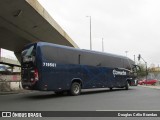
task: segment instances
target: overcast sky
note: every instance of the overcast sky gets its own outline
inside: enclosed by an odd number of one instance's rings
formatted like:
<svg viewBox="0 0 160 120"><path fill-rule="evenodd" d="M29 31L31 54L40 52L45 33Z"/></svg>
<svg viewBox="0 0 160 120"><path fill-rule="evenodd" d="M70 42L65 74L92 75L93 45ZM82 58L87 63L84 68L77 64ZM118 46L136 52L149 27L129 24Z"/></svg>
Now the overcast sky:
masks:
<svg viewBox="0 0 160 120"><path fill-rule="evenodd" d="M125 51L128 51L128 55L132 60L136 54L136 61L138 54L141 54L144 59L150 64L153 63L157 66L160 62L160 49L159 51L160 45L160 0L38 0L42 5L50 14L57 22L68 34L81 49L89 49L90 44L89 41L90 40L89 35L89 19L85 16L92 16L92 40L93 44L92 46L93 50L102 51L102 38L104 38L104 48L105 52L123 55L126 55Z"/></svg>
<svg viewBox="0 0 160 120"><path fill-rule="evenodd" d="M89 19L85 16L92 16L92 34L93 50L102 51L102 38L104 38L104 48L105 52L113 53L115 54L126 55L125 51L128 51L128 55L132 60L136 54L136 61L138 54L141 54L144 59L150 64L153 63L157 65L160 63L160 49L159 51L160 45L160 0L38 0L42 5L50 14L57 22L68 34L80 48L85 49L89 49Z"/></svg>

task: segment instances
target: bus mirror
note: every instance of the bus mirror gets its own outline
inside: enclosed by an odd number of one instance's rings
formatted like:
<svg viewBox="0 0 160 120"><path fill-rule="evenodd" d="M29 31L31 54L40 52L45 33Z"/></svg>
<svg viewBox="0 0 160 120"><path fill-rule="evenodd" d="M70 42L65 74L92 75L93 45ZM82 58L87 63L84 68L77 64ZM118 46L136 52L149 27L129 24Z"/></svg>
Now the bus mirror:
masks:
<svg viewBox="0 0 160 120"><path fill-rule="evenodd" d="M133 65L134 67L133 68L134 72L141 71L141 69L139 65Z"/></svg>
<svg viewBox="0 0 160 120"><path fill-rule="evenodd" d="M141 71L141 67L138 65L136 65L136 67L137 71Z"/></svg>

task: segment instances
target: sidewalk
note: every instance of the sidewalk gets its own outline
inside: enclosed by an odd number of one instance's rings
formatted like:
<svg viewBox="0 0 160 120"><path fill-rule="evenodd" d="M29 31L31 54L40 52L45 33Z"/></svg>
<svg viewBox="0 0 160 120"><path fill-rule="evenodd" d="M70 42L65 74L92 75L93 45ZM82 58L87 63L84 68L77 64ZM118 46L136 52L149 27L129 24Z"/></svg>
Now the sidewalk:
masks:
<svg viewBox="0 0 160 120"><path fill-rule="evenodd" d="M156 89L160 89L160 86L147 85L139 85L137 86L144 87Z"/></svg>
<svg viewBox="0 0 160 120"><path fill-rule="evenodd" d="M27 90L21 89L22 90L18 90L6 91L0 91L0 95L6 95L13 94L26 93L33 92L31 90Z"/></svg>

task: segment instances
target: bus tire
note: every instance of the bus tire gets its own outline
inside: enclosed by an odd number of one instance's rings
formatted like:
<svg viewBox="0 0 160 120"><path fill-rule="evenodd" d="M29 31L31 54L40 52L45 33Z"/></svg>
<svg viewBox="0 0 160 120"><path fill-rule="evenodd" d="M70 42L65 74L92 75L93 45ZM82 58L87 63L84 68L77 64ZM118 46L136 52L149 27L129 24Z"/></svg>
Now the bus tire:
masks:
<svg viewBox="0 0 160 120"><path fill-rule="evenodd" d="M79 95L81 92L81 84L77 82L73 82L71 86L70 93L70 95L75 96Z"/></svg>
<svg viewBox="0 0 160 120"><path fill-rule="evenodd" d="M130 82L126 81L125 90L128 90L129 88L129 83Z"/></svg>

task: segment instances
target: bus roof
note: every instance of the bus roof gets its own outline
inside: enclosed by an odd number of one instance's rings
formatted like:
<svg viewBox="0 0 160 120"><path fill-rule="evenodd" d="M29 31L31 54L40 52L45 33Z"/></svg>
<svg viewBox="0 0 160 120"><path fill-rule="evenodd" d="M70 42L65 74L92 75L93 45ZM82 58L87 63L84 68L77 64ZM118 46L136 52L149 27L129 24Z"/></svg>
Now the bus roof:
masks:
<svg viewBox="0 0 160 120"><path fill-rule="evenodd" d="M97 54L105 55L115 57L126 59L130 59L128 57L120 55L110 53L102 52L91 50L76 48L72 48L74 47L67 46L56 44L45 42L37 42L38 47L39 46L44 46L45 45L52 46L62 48L74 50L87 52Z"/></svg>
<svg viewBox="0 0 160 120"><path fill-rule="evenodd" d="M60 45L55 44L51 43L43 42L39 42L35 43L29 44L29 46L34 45L41 48L43 58L47 60L54 61L58 63L67 64L79 64L93 66L111 67L120 68L132 69L132 65L135 64L134 61L125 56L118 55L114 54L101 52L88 50L76 48ZM78 61L79 60L81 61Z"/></svg>

